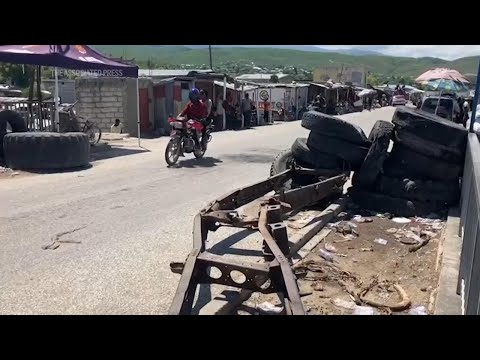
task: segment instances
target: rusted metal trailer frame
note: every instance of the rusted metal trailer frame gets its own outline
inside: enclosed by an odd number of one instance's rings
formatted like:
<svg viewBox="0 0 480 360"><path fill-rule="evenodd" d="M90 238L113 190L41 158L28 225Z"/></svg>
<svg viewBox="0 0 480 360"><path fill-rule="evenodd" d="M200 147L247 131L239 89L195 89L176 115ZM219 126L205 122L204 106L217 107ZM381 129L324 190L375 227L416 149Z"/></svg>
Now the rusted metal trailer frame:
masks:
<svg viewBox="0 0 480 360"><path fill-rule="evenodd" d="M218 284L263 293L279 293L283 295L286 314L297 315L305 315L295 276L288 259L314 235L309 234L300 239L295 247L290 249L286 226L282 219L284 215L292 211L316 204L333 196L339 196L348 177L346 173L306 186L287 191L282 190L285 182L300 174L320 175L313 170L295 166L290 169L255 184L238 189L218 199L197 214L194 220L193 235L193 249L188 256L185 263L171 263L171 271L182 274L177 290L169 311L169 315L191 315L197 286L201 284ZM264 254L266 262L262 264L228 260L221 256L209 253L206 249L205 244L209 231L215 231L222 226L254 229L260 232L264 240ZM258 217L250 218L239 215L237 209L264 196L275 190L275 195L260 203ZM232 271L238 271L245 276L245 281L238 283L231 276ZM209 270L212 266L221 271L220 277L212 277Z"/></svg>

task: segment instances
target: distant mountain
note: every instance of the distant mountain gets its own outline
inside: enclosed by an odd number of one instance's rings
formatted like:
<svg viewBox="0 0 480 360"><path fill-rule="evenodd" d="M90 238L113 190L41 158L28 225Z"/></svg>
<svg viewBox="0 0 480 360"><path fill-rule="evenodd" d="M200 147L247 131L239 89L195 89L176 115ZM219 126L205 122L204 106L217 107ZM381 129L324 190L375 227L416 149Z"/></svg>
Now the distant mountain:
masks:
<svg viewBox="0 0 480 360"><path fill-rule="evenodd" d="M464 73L477 74L479 57L470 57L449 61L432 57L416 58L387 56L376 53L371 54L357 49L352 49L341 51L332 51L306 45L282 45L280 49L277 45L246 45L242 46L220 45L213 48L212 53L214 68L234 73L240 73L251 70L252 62L256 66L268 69L282 69L293 66L300 70L306 70L311 71L316 68L324 66L339 65L363 67L372 73L390 76L417 76L429 69L436 67L449 67ZM118 57L133 58L144 67L148 61L155 66L161 68L172 68L187 65L197 68L207 68L209 63L208 45L92 45L104 54ZM292 50L288 47L297 47Z"/></svg>
<svg viewBox="0 0 480 360"><path fill-rule="evenodd" d="M281 49L302 51L309 52L337 53L357 56L372 55L384 55L380 53L373 51L357 49L340 49L334 50L326 49L312 45L212 45L212 48L235 48L239 47L248 48L268 48ZM204 49L208 48L208 45L183 45L186 47L192 49Z"/></svg>

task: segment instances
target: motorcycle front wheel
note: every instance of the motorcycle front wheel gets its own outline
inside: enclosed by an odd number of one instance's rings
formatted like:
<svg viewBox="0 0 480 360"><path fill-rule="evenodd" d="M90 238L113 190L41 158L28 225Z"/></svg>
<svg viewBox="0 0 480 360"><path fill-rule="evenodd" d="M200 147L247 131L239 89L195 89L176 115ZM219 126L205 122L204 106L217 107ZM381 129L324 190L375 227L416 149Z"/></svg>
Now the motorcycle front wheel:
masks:
<svg viewBox="0 0 480 360"><path fill-rule="evenodd" d="M171 139L168 144L165 151L165 160L168 165L171 166L175 165L177 163L181 153L181 146L179 137L174 139Z"/></svg>

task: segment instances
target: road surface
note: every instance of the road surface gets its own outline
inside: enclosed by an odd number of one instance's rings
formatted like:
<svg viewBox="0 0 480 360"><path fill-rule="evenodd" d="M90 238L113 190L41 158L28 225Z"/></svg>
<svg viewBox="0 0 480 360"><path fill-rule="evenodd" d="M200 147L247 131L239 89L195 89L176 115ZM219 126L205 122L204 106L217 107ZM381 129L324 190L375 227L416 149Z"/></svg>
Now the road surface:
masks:
<svg viewBox="0 0 480 360"><path fill-rule="evenodd" d="M167 168L163 156L167 138L142 141L147 150L105 160L99 153L90 169L76 172L27 176L0 180L0 314L166 314L180 277L171 273L169 267L170 261L183 261L191 248L191 233L194 215L210 201L234 189L267 177L272 159L279 152L289 147L297 136L307 136L307 130L300 127L300 121L241 131L216 133L205 158L200 162L187 155L178 168ZM343 118L358 124L368 133L376 120L391 120L393 108L385 108L369 112L345 115ZM41 248L52 243L54 239L59 240L59 247L54 250Z"/></svg>

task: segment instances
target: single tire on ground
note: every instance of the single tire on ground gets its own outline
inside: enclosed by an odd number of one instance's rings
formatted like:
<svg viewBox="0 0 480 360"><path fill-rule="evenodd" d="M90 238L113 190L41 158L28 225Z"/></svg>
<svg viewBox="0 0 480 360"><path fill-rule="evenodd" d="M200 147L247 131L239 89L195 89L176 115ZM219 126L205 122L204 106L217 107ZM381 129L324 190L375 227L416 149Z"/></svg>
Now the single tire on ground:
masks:
<svg viewBox="0 0 480 360"><path fill-rule="evenodd" d="M24 133L13 133L7 134L4 138L4 153L7 166L13 169L67 169L79 167L83 167L89 164L90 158L90 147L88 135L81 133L60 133L38 132L26 132Z"/></svg>
<svg viewBox="0 0 480 360"><path fill-rule="evenodd" d="M297 162L301 163L305 163L309 168L320 169L341 169L342 167L343 160L335 156L326 153L322 153L317 151L311 151L307 145L307 138L297 138L293 144L291 150L294 157Z"/></svg>
<svg viewBox="0 0 480 360"><path fill-rule="evenodd" d="M412 150L398 143L395 143L391 152L384 164L384 174L390 177L403 179L404 178L411 178L423 180L438 180L443 181L454 180L461 176L463 168L460 164L453 164L423 155Z"/></svg>
<svg viewBox="0 0 480 360"><path fill-rule="evenodd" d="M379 120L374 125L369 136L369 140L372 141L372 145L369 150L358 172L355 172L352 178L352 182L353 186L357 186L363 188L368 188L374 184L378 176L382 171L384 162L388 155L388 149L393 133L394 125L390 122Z"/></svg>
<svg viewBox="0 0 480 360"><path fill-rule="evenodd" d="M394 141L399 143L418 153L448 162L462 164L464 160L465 153L465 149L461 149L453 147L448 147L429 140L422 139L407 129L396 127L394 134Z"/></svg>
<svg viewBox="0 0 480 360"><path fill-rule="evenodd" d="M359 170L369 150L369 148L358 145L333 137L326 136L315 132L311 132L308 138L307 143L308 148L315 152L325 153L336 156L350 164L352 170L355 171Z"/></svg>
<svg viewBox="0 0 480 360"><path fill-rule="evenodd" d="M348 193L354 203L367 210L389 213L396 216L410 217L417 216L426 216L433 213L442 212L446 210L446 206L444 204L436 202L426 202L414 201L393 197L378 193L351 187L348 189Z"/></svg>
<svg viewBox="0 0 480 360"><path fill-rule="evenodd" d="M28 130L26 122L20 114L14 111L10 110L2 110L0 113L0 133L6 132L6 124L9 124L13 132L27 132Z"/></svg>
<svg viewBox="0 0 480 360"><path fill-rule="evenodd" d="M393 197L424 202L437 202L452 206L458 203L460 196L460 185L458 180L454 180L446 182L423 180L399 179L392 178L385 176L380 176L375 185L375 192Z"/></svg>
<svg viewBox="0 0 480 360"><path fill-rule="evenodd" d="M398 128L407 130L420 138L434 142L450 148L457 148L461 153L465 152L468 132L464 127L451 121L423 111L402 106L396 109L392 121Z"/></svg>
<svg viewBox="0 0 480 360"><path fill-rule="evenodd" d="M345 140L353 144L360 145L360 146L369 147L370 143L361 128L339 118L315 111L310 111L303 114L301 126L313 132L336 138Z"/></svg>

